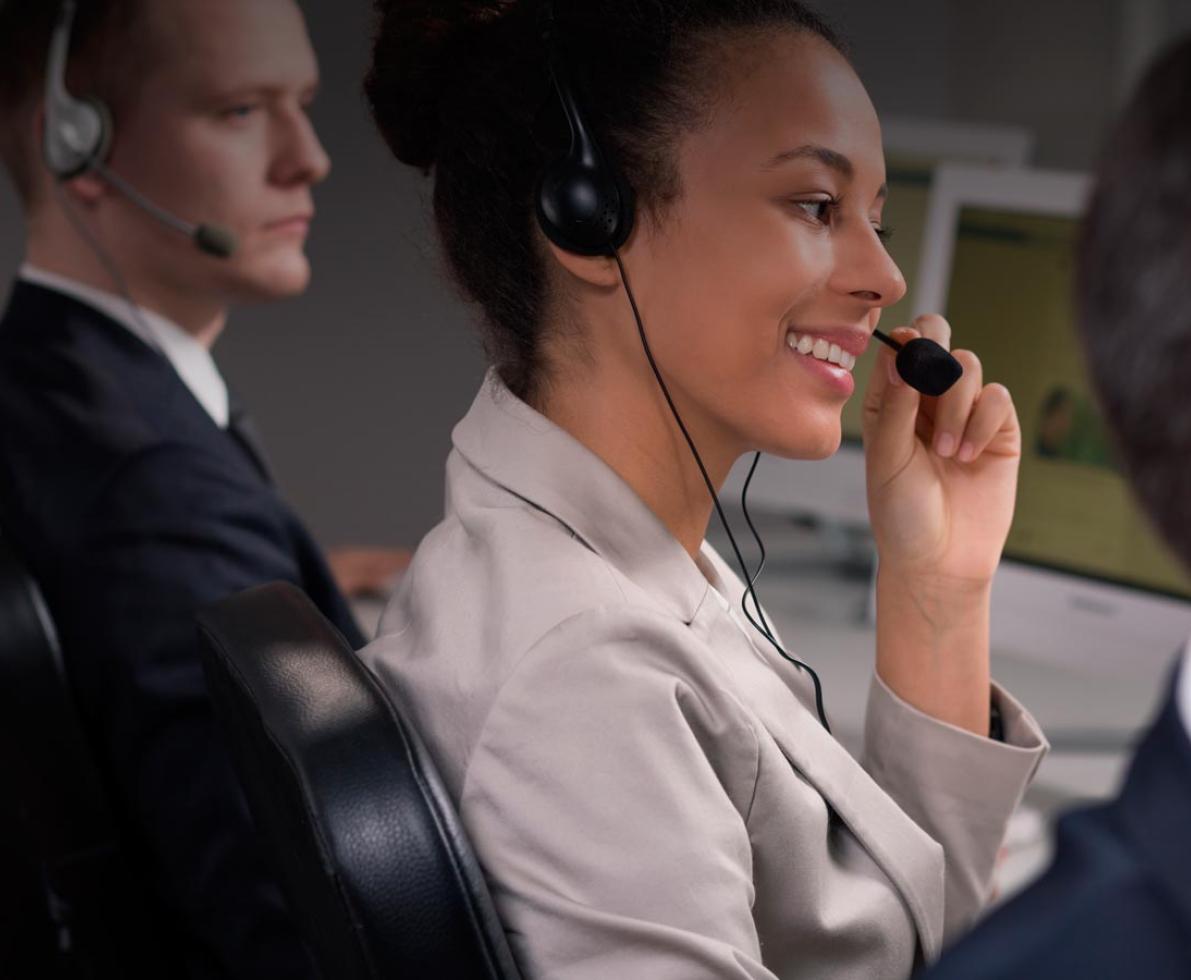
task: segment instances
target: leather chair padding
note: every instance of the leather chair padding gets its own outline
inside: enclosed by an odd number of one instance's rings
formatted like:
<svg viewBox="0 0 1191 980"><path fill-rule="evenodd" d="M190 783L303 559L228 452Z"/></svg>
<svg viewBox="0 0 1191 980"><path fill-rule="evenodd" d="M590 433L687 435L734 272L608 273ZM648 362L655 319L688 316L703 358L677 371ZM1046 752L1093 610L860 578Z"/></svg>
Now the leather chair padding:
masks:
<svg viewBox="0 0 1191 980"><path fill-rule="evenodd" d="M428 753L393 701L307 597L291 584L272 582L212 605L199 616L208 684L260 832L272 848L290 904L328 980L363 978L515 978L519 976L480 870Z"/></svg>
<svg viewBox="0 0 1191 980"><path fill-rule="evenodd" d="M14 975L116 976L139 964L155 963L158 952L150 939L152 915L126 860L106 789L89 746L67 681L56 631L39 588L4 536L0 533L0 770L6 783L0 797L0 888L6 892L0 919L0 959Z"/></svg>

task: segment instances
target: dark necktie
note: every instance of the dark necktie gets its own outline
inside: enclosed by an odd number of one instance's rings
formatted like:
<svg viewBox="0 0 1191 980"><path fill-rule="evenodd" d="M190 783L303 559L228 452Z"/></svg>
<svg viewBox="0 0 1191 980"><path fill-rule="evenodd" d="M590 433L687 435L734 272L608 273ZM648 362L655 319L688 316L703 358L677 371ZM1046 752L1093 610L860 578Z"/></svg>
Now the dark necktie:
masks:
<svg viewBox="0 0 1191 980"><path fill-rule="evenodd" d="M229 400L229 410L228 431L248 455L263 477L270 484L274 483L272 469L255 423L242 404L233 395Z"/></svg>

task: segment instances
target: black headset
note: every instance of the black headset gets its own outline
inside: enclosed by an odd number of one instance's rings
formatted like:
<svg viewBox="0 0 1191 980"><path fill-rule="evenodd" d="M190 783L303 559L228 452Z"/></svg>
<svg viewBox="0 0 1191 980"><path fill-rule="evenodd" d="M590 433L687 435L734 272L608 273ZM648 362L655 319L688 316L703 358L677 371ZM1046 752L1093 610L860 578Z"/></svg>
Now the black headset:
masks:
<svg viewBox="0 0 1191 980"><path fill-rule="evenodd" d="M570 146L566 153L551 162L540 179L535 197L538 221L547 238L566 251L582 255L611 255L627 241L633 227L635 200L632 188L604 154L581 113L574 94L559 65L552 60L551 69L552 81L570 129Z"/></svg>
<svg viewBox="0 0 1191 980"><path fill-rule="evenodd" d="M747 491L761 454L756 452L742 491L740 506L762 556L756 572L750 574L696 446L680 416L651 351L637 304L619 253L632 231L636 199L631 186L602 150L592 128L584 121L577 97L561 65L553 32L553 5L548 2L543 33L551 79L570 130L570 143L566 152L549 163L538 182L535 195L535 211L545 237L565 251L586 256L607 255L616 260L646 356L671 411L693 455L740 568L746 587L740 608L748 620L785 660L806 671L812 679L818 716L824 728L831 733L824 707L821 681L813 669L791 655L780 645L767 621L755 591L755 583L765 563L765 548L747 511ZM755 619L747 606L750 598L757 614Z"/></svg>

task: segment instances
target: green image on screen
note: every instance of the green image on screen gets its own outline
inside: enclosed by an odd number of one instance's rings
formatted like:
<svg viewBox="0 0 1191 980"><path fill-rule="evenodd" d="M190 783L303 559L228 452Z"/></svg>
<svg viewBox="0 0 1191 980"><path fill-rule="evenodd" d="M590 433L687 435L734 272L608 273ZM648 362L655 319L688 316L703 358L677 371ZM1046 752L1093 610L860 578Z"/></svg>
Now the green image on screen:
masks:
<svg viewBox="0 0 1191 980"><path fill-rule="evenodd" d="M1120 472L1083 363L1074 324L1072 297L1073 250L1077 228L1076 219L971 207L960 209L946 313L953 330L952 345L974 350L981 359L985 382L1005 383L1012 394L1022 426L1023 454L1015 516L1005 551L1007 557L1183 597L1191 597L1191 580L1156 536Z"/></svg>

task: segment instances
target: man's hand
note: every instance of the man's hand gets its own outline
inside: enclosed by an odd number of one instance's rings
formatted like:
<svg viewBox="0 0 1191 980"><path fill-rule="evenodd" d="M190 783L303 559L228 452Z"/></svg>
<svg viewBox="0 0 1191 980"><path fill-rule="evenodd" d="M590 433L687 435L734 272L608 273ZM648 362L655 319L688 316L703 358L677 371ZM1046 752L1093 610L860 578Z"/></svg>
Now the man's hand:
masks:
<svg viewBox="0 0 1191 980"><path fill-rule="evenodd" d="M348 599L369 596L386 597L392 592L412 557L412 551L404 548L372 548L351 547L330 550L327 557L333 575L340 589Z"/></svg>

